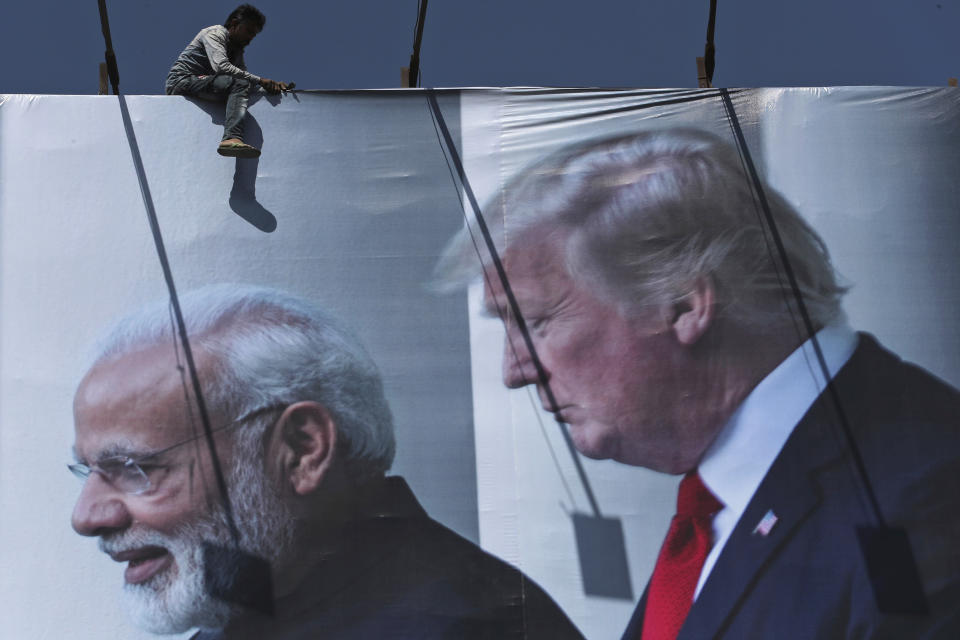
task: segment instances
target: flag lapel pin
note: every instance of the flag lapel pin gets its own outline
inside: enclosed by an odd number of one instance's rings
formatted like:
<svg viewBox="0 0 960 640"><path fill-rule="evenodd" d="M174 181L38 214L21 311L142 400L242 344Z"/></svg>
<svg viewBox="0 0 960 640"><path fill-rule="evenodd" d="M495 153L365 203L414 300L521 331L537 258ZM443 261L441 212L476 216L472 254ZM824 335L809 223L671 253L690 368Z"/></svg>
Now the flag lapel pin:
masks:
<svg viewBox="0 0 960 640"><path fill-rule="evenodd" d="M769 534L777 522L778 518L772 509L766 512L753 531L753 534L758 534L764 537Z"/></svg>

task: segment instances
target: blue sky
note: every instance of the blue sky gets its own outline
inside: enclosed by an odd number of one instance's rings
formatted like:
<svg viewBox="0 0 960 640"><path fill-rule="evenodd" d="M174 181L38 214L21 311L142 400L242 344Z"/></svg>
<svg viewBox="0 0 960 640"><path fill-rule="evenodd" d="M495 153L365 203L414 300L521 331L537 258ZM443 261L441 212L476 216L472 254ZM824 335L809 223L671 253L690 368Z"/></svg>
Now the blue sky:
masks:
<svg viewBox="0 0 960 640"><path fill-rule="evenodd" d="M696 85L695 56L702 55L709 2L681 0L431 0L421 56L424 86L511 86L690 87ZM716 86L795 86L856 84L944 86L948 78L960 76L960 0L738 0L719 0ZM407 64L412 48L417 0L365 0L294 2L287 0L254 1L268 17L266 28L247 50L247 64L253 73L280 80L294 80L301 89L399 87L400 67ZM98 66L104 51L96 1L37 0L7 4L0 30L0 93L96 94ZM164 76L175 57L200 28L223 21L237 0L107 0L123 93L161 94Z"/></svg>

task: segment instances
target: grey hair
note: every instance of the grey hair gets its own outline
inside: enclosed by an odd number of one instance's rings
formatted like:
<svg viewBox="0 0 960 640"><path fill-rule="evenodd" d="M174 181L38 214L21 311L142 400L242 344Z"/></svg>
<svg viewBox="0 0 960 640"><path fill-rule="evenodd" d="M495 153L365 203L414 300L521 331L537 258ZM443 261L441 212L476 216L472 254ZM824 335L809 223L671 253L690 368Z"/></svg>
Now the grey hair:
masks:
<svg viewBox="0 0 960 640"><path fill-rule="evenodd" d="M227 416L237 417L265 407L312 400L325 406L337 424L341 458L355 478L381 477L391 466L395 451L393 424L378 368L357 338L341 324L304 299L279 290L248 285L223 284L204 287L178 296L192 352L209 354L215 363L213 379L200 381L207 405ZM108 360L131 351L167 345L181 353L178 338L174 338L171 304L165 299L148 306L118 321L101 342L94 363ZM272 423L257 419L247 427L264 430Z"/></svg>
<svg viewBox="0 0 960 640"><path fill-rule="evenodd" d="M693 129L668 129L621 136L569 147L519 172L487 206L488 222L500 254L530 239L530 233L561 233L565 243L563 261L571 276L588 281L626 313L677 302L689 294L699 279L708 277L715 287L718 316L745 328L761 331L792 322L796 308L751 182L735 149L710 133ZM846 290L837 280L825 243L781 195L764 183L764 192L811 319L820 327L842 316L840 301ZM479 238L475 227L464 229L450 241L436 267L434 283L442 291L465 285L478 270L471 236ZM487 267L492 259L487 255L482 264Z"/></svg>

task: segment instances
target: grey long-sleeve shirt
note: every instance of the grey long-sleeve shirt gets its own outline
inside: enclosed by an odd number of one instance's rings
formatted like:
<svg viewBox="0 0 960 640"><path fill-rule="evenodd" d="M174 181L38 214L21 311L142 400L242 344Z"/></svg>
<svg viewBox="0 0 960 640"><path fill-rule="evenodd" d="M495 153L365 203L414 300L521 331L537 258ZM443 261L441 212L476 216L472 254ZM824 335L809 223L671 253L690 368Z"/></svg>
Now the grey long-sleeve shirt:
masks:
<svg viewBox="0 0 960 640"><path fill-rule="evenodd" d="M246 67L243 57L243 47L230 47L228 31L223 25L213 25L200 31L181 53L173 65L166 79L167 94L179 80L186 76L224 74L246 79L257 84L261 78L246 71Z"/></svg>

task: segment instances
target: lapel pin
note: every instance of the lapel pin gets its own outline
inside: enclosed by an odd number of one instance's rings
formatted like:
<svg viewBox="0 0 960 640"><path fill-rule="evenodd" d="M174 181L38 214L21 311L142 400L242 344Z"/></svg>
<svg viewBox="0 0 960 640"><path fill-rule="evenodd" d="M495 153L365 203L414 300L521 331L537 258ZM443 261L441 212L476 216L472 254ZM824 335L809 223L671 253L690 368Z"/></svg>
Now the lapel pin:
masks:
<svg viewBox="0 0 960 640"><path fill-rule="evenodd" d="M764 537L769 534L778 520L778 518L775 514L772 509L766 512L753 531L753 534L758 534Z"/></svg>

